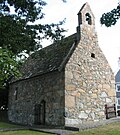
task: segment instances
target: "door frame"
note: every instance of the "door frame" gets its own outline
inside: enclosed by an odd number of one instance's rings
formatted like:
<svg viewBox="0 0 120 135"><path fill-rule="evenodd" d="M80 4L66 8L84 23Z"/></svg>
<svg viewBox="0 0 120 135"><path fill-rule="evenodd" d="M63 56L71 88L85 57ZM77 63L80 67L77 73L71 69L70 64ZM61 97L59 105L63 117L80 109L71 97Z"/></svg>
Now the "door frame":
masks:
<svg viewBox="0 0 120 135"><path fill-rule="evenodd" d="M35 106L34 111L35 115L34 118L35 116L34 123L40 125L45 125L46 113L46 104L45 100L43 100L39 103L41 104L35 104Z"/></svg>

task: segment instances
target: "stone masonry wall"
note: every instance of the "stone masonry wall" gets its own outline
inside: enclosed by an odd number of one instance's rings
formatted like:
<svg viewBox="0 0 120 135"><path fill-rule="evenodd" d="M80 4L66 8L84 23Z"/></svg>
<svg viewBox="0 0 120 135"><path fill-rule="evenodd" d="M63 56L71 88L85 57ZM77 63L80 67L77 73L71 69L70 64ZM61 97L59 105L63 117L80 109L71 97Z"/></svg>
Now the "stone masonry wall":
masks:
<svg viewBox="0 0 120 135"><path fill-rule="evenodd" d="M64 125L64 76L63 72L59 72L55 71L48 74L45 74L40 76L25 80L16 82L10 85L9 104L9 110L8 112L9 120L16 123L29 125L33 125L35 121L35 111L34 113L35 108L35 104L41 104L39 103L43 100L45 100L46 104L45 111L46 112L45 117L45 124L48 125ZM15 91L17 87L17 98L16 100Z"/></svg>
<svg viewBox="0 0 120 135"><path fill-rule="evenodd" d="M98 44L97 35L95 31L94 26L82 23L81 28L81 32L80 30L81 39L77 47L69 60L69 61L66 66L65 75L65 121L66 125L79 124L95 121L103 120L105 119L104 106L105 104L109 104L111 105L115 103L115 84L114 75L103 53L99 47Z"/></svg>

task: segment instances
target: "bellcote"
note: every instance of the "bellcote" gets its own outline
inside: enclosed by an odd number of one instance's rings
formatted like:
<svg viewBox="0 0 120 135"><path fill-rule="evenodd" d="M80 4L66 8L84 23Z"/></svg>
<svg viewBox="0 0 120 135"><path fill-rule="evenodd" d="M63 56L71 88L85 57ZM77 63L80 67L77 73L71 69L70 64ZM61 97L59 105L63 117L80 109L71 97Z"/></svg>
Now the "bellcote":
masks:
<svg viewBox="0 0 120 135"><path fill-rule="evenodd" d="M81 34L82 28L86 29L92 32L94 31L95 27L95 18L91 9L88 3L85 3L80 10L77 15L78 15L78 19L77 34L77 39L78 43L81 37Z"/></svg>
<svg viewBox="0 0 120 135"><path fill-rule="evenodd" d="M85 3L82 7L78 13L78 25L80 25L85 24L89 26L89 25L94 26L95 24L95 18L90 7L88 3Z"/></svg>

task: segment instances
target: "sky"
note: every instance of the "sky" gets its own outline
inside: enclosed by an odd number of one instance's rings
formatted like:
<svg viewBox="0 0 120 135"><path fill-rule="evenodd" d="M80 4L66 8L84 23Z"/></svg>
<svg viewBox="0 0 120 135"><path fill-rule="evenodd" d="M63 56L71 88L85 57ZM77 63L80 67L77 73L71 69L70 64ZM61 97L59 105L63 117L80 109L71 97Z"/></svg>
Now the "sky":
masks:
<svg viewBox="0 0 120 135"><path fill-rule="evenodd" d="M118 59L120 56L120 20L118 21L116 25L108 28L100 24L100 18L102 15L102 14L110 11L118 5L118 0L67 0L66 4L61 1L63 0L49 0L47 3L47 0L46 0L47 4L48 5L43 8L43 12L45 13L45 17L42 21L45 23L53 23L51 22L57 23L65 18L66 18L66 22L65 23L62 27L68 31L65 34L65 36L68 36L76 32L76 28L78 25L77 14L81 8L84 3L88 2L91 8L93 13L95 16L95 25L98 36L98 42L100 47L108 61L114 73L116 73L118 70ZM49 45L50 43L51 42L43 42L43 47Z"/></svg>

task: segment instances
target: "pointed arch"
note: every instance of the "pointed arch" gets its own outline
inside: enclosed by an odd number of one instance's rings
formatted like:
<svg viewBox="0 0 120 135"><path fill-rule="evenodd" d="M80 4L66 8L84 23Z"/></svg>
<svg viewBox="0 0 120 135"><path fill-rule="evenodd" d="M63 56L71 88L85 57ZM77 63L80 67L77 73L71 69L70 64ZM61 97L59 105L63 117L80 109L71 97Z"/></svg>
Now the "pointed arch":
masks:
<svg viewBox="0 0 120 135"><path fill-rule="evenodd" d="M47 101L43 100L39 103L41 104L35 104L35 124L45 125L46 113L46 102Z"/></svg>

